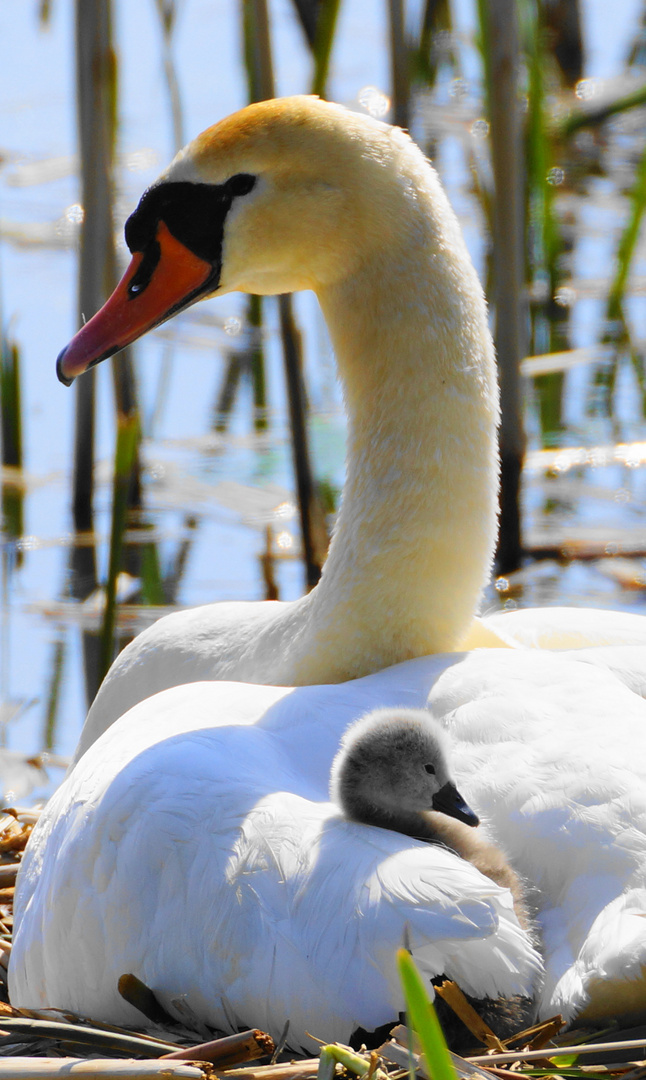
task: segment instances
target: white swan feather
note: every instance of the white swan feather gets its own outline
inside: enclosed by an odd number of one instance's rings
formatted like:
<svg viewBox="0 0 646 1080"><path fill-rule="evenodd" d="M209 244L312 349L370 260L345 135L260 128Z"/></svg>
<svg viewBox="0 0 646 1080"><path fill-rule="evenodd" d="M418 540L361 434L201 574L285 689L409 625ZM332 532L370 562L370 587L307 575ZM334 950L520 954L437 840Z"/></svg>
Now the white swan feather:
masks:
<svg viewBox="0 0 646 1080"><path fill-rule="evenodd" d="M93 746L51 800L30 843L20 875L10 979L12 1001L34 1008L56 1005L113 1023L135 1023L138 1015L117 993L118 976L131 971L149 985L172 1013L174 997L182 997L202 1020L223 1031L252 1024L278 1035L289 1018L291 1046L314 1048L307 1034L346 1041L357 1027L369 1029L395 1019L403 1006L394 957L408 927L413 955L427 976L447 975L476 997L522 994L531 998L540 982L541 960L515 917L510 895L451 852L391 832L347 821L327 796L321 779L329 768L336 737L322 739L318 708L331 706L335 722L357 709L346 687L310 688L297 704L289 690L213 682L174 688L134 707ZM309 773L293 752L299 743L314 766ZM232 723L233 701L238 702L238 724Z"/></svg>

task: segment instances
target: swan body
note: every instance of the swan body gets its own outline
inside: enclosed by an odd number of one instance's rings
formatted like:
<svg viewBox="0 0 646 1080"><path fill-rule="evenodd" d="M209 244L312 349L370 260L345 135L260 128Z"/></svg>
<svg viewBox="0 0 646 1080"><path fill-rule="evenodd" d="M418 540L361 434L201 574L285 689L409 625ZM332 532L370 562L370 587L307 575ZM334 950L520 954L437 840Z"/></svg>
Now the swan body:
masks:
<svg viewBox="0 0 646 1080"><path fill-rule="evenodd" d="M142 1019L117 993L118 976L131 971L149 985L172 1015L174 998L183 998L200 1020L222 1031L257 1025L278 1037L289 1018L289 1046L313 1050L311 1037L348 1042L354 1030L396 1021L403 1005L394 959L408 927L413 954L427 977L449 976L474 998L535 997L541 982L542 960L516 918L510 895L452 852L385 830L351 822L327 798L328 773L343 721L354 718L358 701L389 690L389 678L377 680L337 686L290 689L227 683L196 683L171 689L141 703L109 729L84 756L45 809L20 871L10 979L12 1002L32 1007L58 1006L113 1023L132 1024Z"/></svg>
<svg viewBox="0 0 646 1080"><path fill-rule="evenodd" d="M316 292L332 338L348 416L347 470L342 504L321 581L311 593L293 602L220 603L170 615L139 635L117 659L92 705L78 749L78 757L105 728L139 700L172 685L207 679L291 685L343 682L418 655L454 649L464 639L490 572L496 532L498 393L485 301L456 220L433 168L408 136L396 128L308 96L258 103L213 126L187 146L145 195L125 226L133 257L129 270L104 309L85 325L59 358L58 371L65 383L197 298L238 290L274 294L308 288ZM500 646L501 638L482 628L481 635Z"/></svg>
<svg viewBox="0 0 646 1080"><path fill-rule="evenodd" d="M415 952L427 975L450 971L465 992L477 997L539 992L539 1015L604 1021L620 1014L635 1018L646 1014L646 699L646 654L641 647L607 646L601 663L590 663L585 650L555 654L539 650L486 649L419 658L349 683L291 688L210 682L175 687L139 704L108 730L84 756L48 805L28 845L15 896L15 934L9 973L10 996L15 1006L75 1008L107 1021L134 1022L134 1014L115 992L118 975L133 971L168 1003L183 993L199 1016L229 1031L240 1022L279 1030L291 1014L295 1041L302 1039L302 1024L322 1038L345 1038L355 1022L368 1030L400 1007L390 962L405 922L420 928ZM348 724L375 708L428 708L451 740L454 778L515 871L532 887L546 975L541 990L532 941L514 916L511 896L451 852L373 827L342 821L328 801L328 774ZM369 920L353 921L357 895L376 903ZM441 922L421 925L422 911ZM323 979L327 963L335 977Z"/></svg>

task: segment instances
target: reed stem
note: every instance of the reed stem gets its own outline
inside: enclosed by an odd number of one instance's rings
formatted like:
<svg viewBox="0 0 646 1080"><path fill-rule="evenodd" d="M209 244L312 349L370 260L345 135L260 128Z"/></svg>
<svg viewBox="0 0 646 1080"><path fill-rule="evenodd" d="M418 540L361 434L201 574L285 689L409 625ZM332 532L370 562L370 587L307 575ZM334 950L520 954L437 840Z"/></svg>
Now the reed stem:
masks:
<svg viewBox="0 0 646 1080"><path fill-rule="evenodd" d="M178 79L172 52L172 42L177 13L177 9L174 0L155 0L155 4L159 17L162 34L162 49L163 67L168 91L171 113L174 152L177 153L185 143L183 113Z"/></svg>
<svg viewBox="0 0 646 1080"><path fill-rule="evenodd" d="M392 117L393 123L406 130L410 124L410 75L409 52L406 38L404 5L403 0L389 0L388 6L389 16L392 104Z"/></svg>
<svg viewBox="0 0 646 1080"><path fill-rule="evenodd" d="M293 456L302 535L307 588L311 589L319 579L328 543L321 543L321 534L325 532L323 516L317 499L310 462L307 434L305 397L302 370L300 339L293 314L292 296L282 295L278 299L284 360L287 384ZM244 9L245 51L250 91L256 101L275 97L270 31L266 0L245 0Z"/></svg>
<svg viewBox="0 0 646 1080"><path fill-rule="evenodd" d="M320 526L320 505L316 497L309 455L306 422L306 403L302 369L300 338L294 322L291 296L280 295L279 306L289 404L293 457L300 515L307 588L311 589L318 582L325 557L327 546L327 539Z"/></svg>
<svg viewBox="0 0 646 1080"><path fill-rule="evenodd" d="M116 285L117 267L113 225L113 167L116 121L116 59L112 39L111 0L76 0L76 52L78 119L81 166L81 195L84 212L79 261L79 312L81 323L97 311ZM95 422L95 375L92 371L76 381L76 409L72 513L77 531L91 531L93 524L93 481ZM137 413L137 394L130 354L124 351L112 366L117 415L130 416ZM134 503L139 501L138 469L133 487Z"/></svg>
<svg viewBox="0 0 646 1080"><path fill-rule="evenodd" d="M491 150L495 189L492 236L494 272L495 337L498 358L502 412L500 432L501 476L501 512L497 561L499 572L504 573L519 567L522 557L520 485L525 443L520 372L520 363L527 351L527 314L524 283L524 262L523 177L520 115L517 83L520 54L516 1L510 0L478 0L491 136Z"/></svg>

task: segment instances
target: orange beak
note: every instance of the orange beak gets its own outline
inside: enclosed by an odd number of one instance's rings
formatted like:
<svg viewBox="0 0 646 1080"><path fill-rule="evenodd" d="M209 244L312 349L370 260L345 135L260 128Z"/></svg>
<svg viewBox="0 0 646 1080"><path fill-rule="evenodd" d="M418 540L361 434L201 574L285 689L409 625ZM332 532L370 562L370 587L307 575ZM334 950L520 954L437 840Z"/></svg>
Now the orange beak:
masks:
<svg viewBox="0 0 646 1080"><path fill-rule="evenodd" d="M197 256L173 236L164 222L160 220L155 237L159 256L151 272L139 284L137 279L144 260L143 252L135 252L127 271L106 303L79 331L57 358L57 374L60 381L69 386L78 375L119 351L173 315L216 287L219 268Z"/></svg>

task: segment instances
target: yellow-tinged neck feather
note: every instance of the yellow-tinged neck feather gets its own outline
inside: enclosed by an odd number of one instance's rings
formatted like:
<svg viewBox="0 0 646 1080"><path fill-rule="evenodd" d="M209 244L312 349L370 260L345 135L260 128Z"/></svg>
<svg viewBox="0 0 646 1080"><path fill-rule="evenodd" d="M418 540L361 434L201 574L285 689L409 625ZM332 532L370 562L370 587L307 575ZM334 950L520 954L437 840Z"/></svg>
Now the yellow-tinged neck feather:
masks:
<svg viewBox="0 0 646 1080"><path fill-rule="evenodd" d="M498 402L494 359L484 299L456 220L435 173L404 133L313 99L304 99L333 133L342 126L347 145L335 146L338 160L324 163L332 200L344 186L354 198L336 207L325 227L324 242L314 236L298 255L306 284L317 292L333 341L348 412L348 472L340 514L321 582L311 594L286 608L245 647L253 679L294 684L341 681L411 657L456 648L467 633L490 570L496 531ZM310 146L304 138L300 169L308 173ZM347 153L361 139L361 154ZM265 152L274 154L274 141Z"/></svg>

